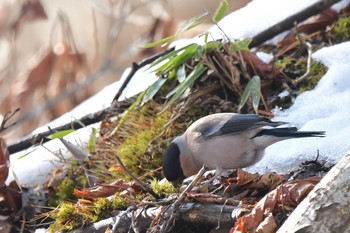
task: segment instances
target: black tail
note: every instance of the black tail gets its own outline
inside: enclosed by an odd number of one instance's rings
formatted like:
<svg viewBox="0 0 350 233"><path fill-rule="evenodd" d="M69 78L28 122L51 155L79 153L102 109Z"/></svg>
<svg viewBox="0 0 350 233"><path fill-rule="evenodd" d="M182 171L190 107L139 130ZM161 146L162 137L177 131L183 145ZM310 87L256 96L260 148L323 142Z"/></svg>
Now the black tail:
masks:
<svg viewBox="0 0 350 233"><path fill-rule="evenodd" d="M260 132L253 137L251 138L253 138L265 135L273 136L278 137L288 137L292 138L309 137L325 137L325 131L297 131L297 128L295 127L289 127L288 128L284 128L264 129L260 131Z"/></svg>

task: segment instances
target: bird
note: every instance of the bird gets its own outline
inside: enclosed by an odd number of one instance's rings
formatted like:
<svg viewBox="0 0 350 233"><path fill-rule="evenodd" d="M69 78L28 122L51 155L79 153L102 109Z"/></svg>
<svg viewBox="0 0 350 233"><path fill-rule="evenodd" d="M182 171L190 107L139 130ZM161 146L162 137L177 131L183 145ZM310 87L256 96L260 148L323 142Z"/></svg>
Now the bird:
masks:
<svg viewBox="0 0 350 233"><path fill-rule="evenodd" d="M212 170L216 170L214 177L221 175L223 171L229 169L242 168L250 166L261 160L264 154L265 148L279 141L293 138L312 137L325 137L325 131L300 131L295 127L286 127L280 126L287 124L286 122L274 121L262 116L255 114L223 113L215 113L201 118L191 124L183 134L175 138L170 144L165 153L162 166L164 175L166 179L174 184L180 184L184 179L197 173L205 165Z"/></svg>

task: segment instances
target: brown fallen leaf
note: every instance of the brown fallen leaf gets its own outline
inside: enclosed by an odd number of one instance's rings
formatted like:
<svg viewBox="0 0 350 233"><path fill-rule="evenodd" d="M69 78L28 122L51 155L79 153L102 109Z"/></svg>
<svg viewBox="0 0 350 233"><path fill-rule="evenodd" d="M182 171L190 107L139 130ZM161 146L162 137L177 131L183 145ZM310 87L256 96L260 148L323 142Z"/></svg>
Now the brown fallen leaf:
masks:
<svg viewBox="0 0 350 233"><path fill-rule="evenodd" d="M187 195L186 197L188 201L194 201L202 203L212 203L221 204L234 205L238 205L239 203L239 201L235 200L232 198L226 198L219 195L212 194L210 193L187 193Z"/></svg>
<svg viewBox="0 0 350 233"><path fill-rule="evenodd" d="M142 188L133 182L127 182L121 179L116 180L118 181L113 182L110 184L101 184L97 187L93 188L88 188L80 190L78 189L74 189L74 195L84 198L91 198L91 199L103 197L108 197L113 195L118 192L121 192L125 190L130 190L134 195L142 190Z"/></svg>
<svg viewBox="0 0 350 233"><path fill-rule="evenodd" d="M241 169L238 169L236 170L237 174L237 182L236 184L237 186L241 186L251 182L259 177L259 174L252 174Z"/></svg>
<svg viewBox="0 0 350 233"><path fill-rule="evenodd" d="M336 21L338 17L338 13L334 10L330 8L328 8L319 14L311 17L306 20L300 25L297 28L298 31L303 33L310 34L317 31L324 31L328 25L330 25L335 21Z"/></svg>
<svg viewBox="0 0 350 233"><path fill-rule="evenodd" d="M275 70L273 64L269 64L264 62L257 56L255 52L247 51L241 51L241 53L245 62L251 66L259 76L271 78L272 77L279 71Z"/></svg>
<svg viewBox="0 0 350 233"><path fill-rule="evenodd" d="M286 207L295 208L307 195L323 177L310 177L310 178L303 180L290 181L277 187L276 189L268 193L264 198L260 200L250 213L240 218L230 232L256 232L260 224L267 218L271 218L271 214L272 215L280 210L285 210ZM271 223L268 224L275 224L270 220L265 220ZM273 228L271 225L269 228Z"/></svg>
<svg viewBox="0 0 350 233"><path fill-rule="evenodd" d="M309 39L318 34L319 31L325 31L325 29L335 21L338 17L338 13L334 10L330 8L326 10L317 15L311 17L306 20L301 24L297 26L297 32L307 34L303 40ZM276 56L277 57L282 56L280 55L299 45L301 43L297 40L297 36L296 30L292 30L279 42L278 43L278 47L282 49L281 50Z"/></svg>
<svg viewBox="0 0 350 233"><path fill-rule="evenodd" d="M9 153L4 139L2 138L0 138L0 186L4 185L5 182L7 178L9 169Z"/></svg>
<svg viewBox="0 0 350 233"><path fill-rule="evenodd" d="M21 192L16 182L12 181L8 186L4 185L2 187L0 190L0 214L3 218L15 215L16 214L22 209L22 197Z"/></svg>
<svg viewBox="0 0 350 233"><path fill-rule="evenodd" d="M259 225L256 230L257 233L275 233L277 229L277 225L274 217L271 212Z"/></svg>

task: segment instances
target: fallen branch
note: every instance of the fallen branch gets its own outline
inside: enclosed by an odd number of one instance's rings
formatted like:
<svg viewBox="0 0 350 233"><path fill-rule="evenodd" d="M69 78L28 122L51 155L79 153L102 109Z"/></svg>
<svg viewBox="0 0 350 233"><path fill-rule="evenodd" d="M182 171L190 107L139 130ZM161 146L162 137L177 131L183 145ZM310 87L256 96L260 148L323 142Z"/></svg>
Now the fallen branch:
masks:
<svg viewBox="0 0 350 233"><path fill-rule="evenodd" d="M118 100L124 90L136 72L141 68L151 63L161 57L167 54L175 49L175 47L172 47L162 52L148 58L139 63L139 64L134 62L128 75L119 89L117 93L113 99L112 103L118 102Z"/></svg>
<svg viewBox="0 0 350 233"><path fill-rule="evenodd" d="M268 40L289 29L293 28L295 22L299 23L303 21L312 16L320 13L334 4L340 1L341 0L323 0L315 3L306 8L299 12L293 15L288 17L284 20L261 32L253 37L251 42L250 45L251 48L258 46L262 44Z"/></svg>
<svg viewBox="0 0 350 233"><path fill-rule="evenodd" d="M224 229L227 233L232 226L231 219L231 212L238 207L226 205L223 209L223 205L213 204L187 203L182 202L178 210L180 214L175 224L175 228L189 226L195 226L199 228L204 227L214 229L217 225L219 220L220 225L220 229ZM125 211L121 211L115 216L111 218L103 220L87 227L73 231L75 233L104 233L108 227L113 226L112 232L146 232L152 221L164 207L139 208L131 207ZM171 214L171 210L165 211L164 216Z"/></svg>
<svg viewBox="0 0 350 233"><path fill-rule="evenodd" d="M120 102L116 105L108 107L100 111L86 115L81 118L65 124L61 126L57 127L51 129L38 134L32 135L22 138L19 142L13 143L8 145L8 149L11 154L24 150L28 148L51 140L52 139L46 138L54 132L58 132L63 130L74 129L79 129L92 124L99 122L107 117L112 117L117 115L121 113L125 110L133 103L130 99L126 101Z"/></svg>

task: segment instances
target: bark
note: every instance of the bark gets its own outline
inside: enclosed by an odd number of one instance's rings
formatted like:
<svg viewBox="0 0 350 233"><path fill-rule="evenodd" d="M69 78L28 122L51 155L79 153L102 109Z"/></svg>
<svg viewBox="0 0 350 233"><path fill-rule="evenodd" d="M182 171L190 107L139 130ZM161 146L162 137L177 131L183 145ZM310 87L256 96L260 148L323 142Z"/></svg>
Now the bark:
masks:
<svg viewBox="0 0 350 233"><path fill-rule="evenodd" d="M320 182L298 206L278 231L278 233L307 232L313 233L344 232L350 232L350 200L349 196L350 182L350 152L334 166Z"/></svg>
<svg viewBox="0 0 350 233"><path fill-rule="evenodd" d="M212 229L215 229L220 223L219 228L228 231L232 227L231 218L231 213L237 207L233 206L226 206L215 204L185 203L179 208L179 218L175 220L174 231L175 232L180 229L196 226L200 232L208 232ZM119 212L115 217L103 220L87 227L73 231L75 233L101 233L105 232L108 227L115 233L132 232L146 232L150 226L152 222L156 217L165 218L171 213L170 208L169 208L159 216L157 215L166 207L162 206L163 207L137 208L130 207L128 210ZM155 232L158 224L154 224L151 231Z"/></svg>
<svg viewBox="0 0 350 233"><path fill-rule="evenodd" d="M262 44L268 40L271 39L281 33L294 27L294 23L299 23L307 19L312 16L320 13L328 8L334 4L340 1L341 0L323 0L317 2L297 13L289 17L282 21L277 23L271 27L256 35L252 38L252 41L250 45L251 48L254 47L258 46Z"/></svg>

